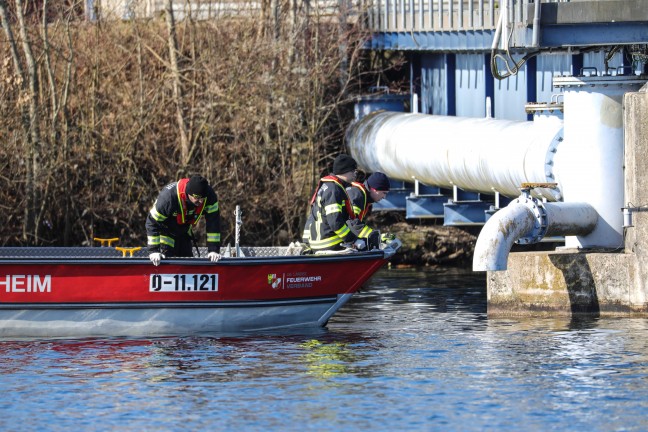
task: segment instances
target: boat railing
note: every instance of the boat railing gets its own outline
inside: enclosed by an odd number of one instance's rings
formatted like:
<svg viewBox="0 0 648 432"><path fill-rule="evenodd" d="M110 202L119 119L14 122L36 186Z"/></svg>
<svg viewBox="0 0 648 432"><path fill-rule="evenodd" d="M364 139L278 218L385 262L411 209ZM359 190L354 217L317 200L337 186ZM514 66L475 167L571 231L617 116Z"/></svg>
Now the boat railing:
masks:
<svg viewBox="0 0 648 432"><path fill-rule="evenodd" d="M128 254L124 254L120 249L124 248L107 247L102 247L0 247L0 258L120 258L129 257ZM139 249L132 253L134 258L148 258L148 251L143 249Z"/></svg>
<svg viewBox="0 0 648 432"><path fill-rule="evenodd" d="M131 258L129 254L124 254L120 249L113 246L109 247L0 247L0 258L127 258ZM240 247L240 257L265 257L288 256L297 256L301 255L303 249L301 245L292 244L288 246L260 247L256 246L248 247L244 246ZM148 258L149 252L144 248L133 251L132 258ZM233 251L227 252L227 247L223 247L221 251L224 257L234 257L237 255ZM208 251L206 247L199 247L200 257L207 257Z"/></svg>
<svg viewBox="0 0 648 432"><path fill-rule="evenodd" d="M147 258L149 253L145 248L127 248L132 250L132 257L128 254L124 254L120 247L105 247L0 247L0 259L18 259L23 258L36 259L40 258L53 259L62 258L66 259L83 258L118 259ZM246 257L255 258L290 256L299 256L303 254L304 247L300 242L294 242L287 246L240 246L240 255L236 254L234 247L228 246L221 248L221 254L226 258ZM401 246L400 240L396 239L381 245L381 249L385 251L387 257L393 255ZM208 251L206 247L198 247L199 257L207 258Z"/></svg>

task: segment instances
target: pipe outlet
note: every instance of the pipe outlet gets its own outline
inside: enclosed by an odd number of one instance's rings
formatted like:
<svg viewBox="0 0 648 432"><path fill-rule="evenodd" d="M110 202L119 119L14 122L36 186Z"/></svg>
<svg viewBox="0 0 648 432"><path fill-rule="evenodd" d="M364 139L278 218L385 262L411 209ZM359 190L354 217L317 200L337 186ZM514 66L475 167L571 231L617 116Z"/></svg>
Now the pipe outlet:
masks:
<svg viewBox="0 0 648 432"><path fill-rule="evenodd" d="M486 223L479 234L475 247L473 262L473 271L499 271L507 269L507 261L510 250L517 240L531 235L536 223L536 218L531 209L523 204L513 201L506 207L495 213Z"/></svg>
<svg viewBox="0 0 648 432"><path fill-rule="evenodd" d="M526 191L521 196L493 215L485 224L476 242L473 260L473 271L502 271L507 269L508 256L514 243L523 244L530 244L540 242L544 237L553 236L586 235L594 230L598 222L598 214L592 206L586 203L546 203L530 196Z"/></svg>

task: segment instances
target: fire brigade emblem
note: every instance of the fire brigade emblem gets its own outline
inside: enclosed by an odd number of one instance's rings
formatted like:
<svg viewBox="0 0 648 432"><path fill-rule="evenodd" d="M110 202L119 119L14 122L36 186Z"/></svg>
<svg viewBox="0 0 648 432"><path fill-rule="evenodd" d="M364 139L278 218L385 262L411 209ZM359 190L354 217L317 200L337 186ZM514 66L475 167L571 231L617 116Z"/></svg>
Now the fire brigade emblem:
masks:
<svg viewBox="0 0 648 432"><path fill-rule="evenodd" d="M268 274L268 284L272 286L273 290L279 288L282 283L282 278L278 277L277 278L277 274Z"/></svg>

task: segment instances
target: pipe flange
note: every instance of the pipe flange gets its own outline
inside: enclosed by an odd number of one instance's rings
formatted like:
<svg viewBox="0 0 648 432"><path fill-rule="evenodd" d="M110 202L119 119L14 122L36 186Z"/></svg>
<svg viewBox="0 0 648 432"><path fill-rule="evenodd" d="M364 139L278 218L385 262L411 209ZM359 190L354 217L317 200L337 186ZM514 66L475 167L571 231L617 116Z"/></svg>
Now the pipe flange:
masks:
<svg viewBox="0 0 648 432"><path fill-rule="evenodd" d="M548 224L547 219L547 213L541 201L529 195L527 191L523 191L522 195L515 200L515 202L524 205L531 211L535 218L534 226L530 233L526 236L521 238L516 241L517 244L531 244L540 242L545 235L547 231Z"/></svg>

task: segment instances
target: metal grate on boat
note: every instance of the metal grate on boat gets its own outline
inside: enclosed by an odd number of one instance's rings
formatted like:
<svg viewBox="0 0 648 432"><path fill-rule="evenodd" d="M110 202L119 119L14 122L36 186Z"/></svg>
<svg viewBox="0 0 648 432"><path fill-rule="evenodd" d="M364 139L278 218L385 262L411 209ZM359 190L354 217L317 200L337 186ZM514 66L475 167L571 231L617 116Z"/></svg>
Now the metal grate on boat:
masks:
<svg viewBox="0 0 648 432"><path fill-rule="evenodd" d="M2 247L0 250L0 258L123 258L123 253L113 247ZM133 257L148 257L148 252L143 249L133 253Z"/></svg>
<svg viewBox="0 0 648 432"><path fill-rule="evenodd" d="M292 244L288 246L276 246L266 247L262 246L244 247L240 247L241 257L265 257L288 256L297 256L301 255L303 248L300 244L296 245ZM236 248L229 246L221 247L221 254L225 257L231 257L236 256ZM207 248L201 247L200 250L200 257L207 257Z"/></svg>
<svg viewBox="0 0 648 432"><path fill-rule="evenodd" d="M0 247L0 258L123 258L125 253L113 247ZM301 254L302 250L301 244L297 246L291 245L292 246L262 247L240 247L241 257L265 257L288 256L297 256ZM231 247L221 247L221 253L226 257L236 256L235 248ZM133 258L148 258L149 252L144 248L140 250L133 252ZM207 247L199 247L200 257L206 257L208 253ZM125 255L128 259L131 253L126 253ZM198 256L194 250L194 256Z"/></svg>

